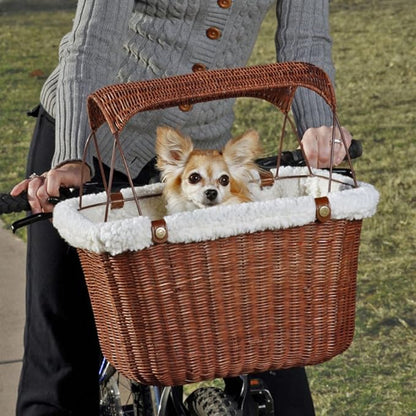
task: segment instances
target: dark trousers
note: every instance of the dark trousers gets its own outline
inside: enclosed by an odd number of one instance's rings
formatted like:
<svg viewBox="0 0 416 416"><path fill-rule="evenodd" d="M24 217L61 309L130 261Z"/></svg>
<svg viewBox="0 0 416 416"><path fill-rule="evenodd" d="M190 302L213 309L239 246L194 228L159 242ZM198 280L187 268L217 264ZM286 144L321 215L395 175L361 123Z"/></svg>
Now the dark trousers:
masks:
<svg viewBox="0 0 416 416"><path fill-rule="evenodd" d="M95 326L87 290L78 258L75 250L67 245L60 237L49 221L43 221L31 225L28 231L26 309L26 320L24 344L25 350L19 388L17 407L17 416L98 415L99 392L98 385L98 370L101 358ZM275 399L279 416L314 416L312 401L304 369L291 369L261 375ZM54 148L55 135L54 120L40 107L29 154L27 171L28 175L34 172L40 174L50 169ZM138 185L146 183L154 174L152 167L146 166L135 181ZM120 174L119 180L125 176Z"/></svg>
<svg viewBox="0 0 416 416"><path fill-rule="evenodd" d="M304 368L291 368L285 370L273 371L250 375L250 377L257 377L262 379L272 395L274 403L275 414L279 416L315 416L313 403L307 379L306 373Z"/></svg>
<svg viewBox="0 0 416 416"><path fill-rule="evenodd" d="M100 351L87 290L76 251L64 242L49 221L41 221L30 226L28 230L27 259L26 314L24 344L24 356L19 388L17 411L17 416L78 415L99 415L99 393L97 380L100 361ZM40 174L50 169L55 137L54 121L44 111L40 109L30 149L27 170L28 174L35 172Z"/></svg>

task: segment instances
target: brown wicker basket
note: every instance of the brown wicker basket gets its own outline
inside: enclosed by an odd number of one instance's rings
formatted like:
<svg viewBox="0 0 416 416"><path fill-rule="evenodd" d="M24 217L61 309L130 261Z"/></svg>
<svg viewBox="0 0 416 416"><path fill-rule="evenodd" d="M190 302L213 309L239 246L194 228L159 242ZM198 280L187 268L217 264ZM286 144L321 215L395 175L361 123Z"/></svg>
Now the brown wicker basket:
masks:
<svg viewBox="0 0 416 416"><path fill-rule="evenodd" d="M126 377L146 384L159 385L176 385L269 370L311 365L327 361L347 349L353 339L354 329L357 262L361 221L350 220L311 224L307 226L244 235L217 240L186 244L162 244L138 251L130 251L114 256L107 253L99 254L84 250L78 250L91 298L103 354Z"/></svg>
<svg viewBox="0 0 416 416"><path fill-rule="evenodd" d="M126 377L146 384L175 385L254 372L316 364L328 360L347 349L353 339L354 329L357 264L361 225L361 220L328 218L301 226L239 234L231 237L187 243L166 242L166 233L161 242L140 250L129 250L115 255L78 248L90 295L103 354ZM335 113L335 99L332 86L324 72L312 65L301 63L287 63L244 68L208 71L162 79L109 86L94 93L87 99L92 132L107 121L116 140L129 119L137 112L230 97L257 97L271 102L287 116L297 87L302 86L314 90L324 98Z"/></svg>

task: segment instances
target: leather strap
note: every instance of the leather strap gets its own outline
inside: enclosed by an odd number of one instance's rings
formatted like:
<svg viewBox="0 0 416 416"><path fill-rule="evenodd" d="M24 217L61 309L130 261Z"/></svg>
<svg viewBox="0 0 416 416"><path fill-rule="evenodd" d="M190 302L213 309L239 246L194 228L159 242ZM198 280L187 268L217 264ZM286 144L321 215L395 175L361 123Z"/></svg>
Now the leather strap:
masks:
<svg viewBox="0 0 416 416"><path fill-rule="evenodd" d="M325 222L331 219L331 209L329 201L327 197L318 197L320 198L315 198L316 210L316 217L319 222Z"/></svg>
<svg viewBox="0 0 416 416"><path fill-rule="evenodd" d="M124 204L124 198L122 193L120 192L114 192L110 194L111 205L111 209L119 209L123 208Z"/></svg>
<svg viewBox="0 0 416 416"><path fill-rule="evenodd" d="M261 186L264 187L272 186L274 183L275 182L273 174L269 171L262 171L260 172Z"/></svg>
<svg viewBox="0 0 416 416"><path fill-rule="evenodd" d="M156 244L158 244L166 242L168 238L168 233L166 223L163 219L159 220L156 220L152 221L151 225L152 235L152 241Z"/></svg>

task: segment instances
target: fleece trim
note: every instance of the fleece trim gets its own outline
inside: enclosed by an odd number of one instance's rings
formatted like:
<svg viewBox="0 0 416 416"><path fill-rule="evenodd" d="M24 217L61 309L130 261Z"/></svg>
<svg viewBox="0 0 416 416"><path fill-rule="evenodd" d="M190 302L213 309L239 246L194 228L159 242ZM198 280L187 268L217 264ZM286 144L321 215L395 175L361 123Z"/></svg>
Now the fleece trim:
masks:
<svg viewBox="0 0 416 416"><path fill-rule="evenodd" d="M252 185L252 191L255 201L236 205L226 205L167 215L165 211L165 203L162 196L163 184L156 184L135 188L137 195L143 197L140 201L142 216L139 216L135 202L126 200L132 196L132 190L127 188L121 191L126 201L123 208L110 211L108 221L104 222L105 206L86 208L80 211L78 198L63 201L55 207L53 221L61 236L72 246L98 253L107 252L114 255L130 250L134 251L143 249L152 245L151 220L164 218L168 231L168 243L184 243L204 241L267 230L273 230L305 225L316 220L315 197L327 196L330 202L332 219L358 220L375 215L380 193L371 185L360 181L357 188L353 188L350 181L335 174L334 179L342 179L344 183L333 182L328 194L327 171L315 171L321 176L305 176L298 179L297 175L306 174L306 168L280 168L279 178L272 187L261 189L257 186ZM106 201L106 193L83 196L83 207Z"/></svg>

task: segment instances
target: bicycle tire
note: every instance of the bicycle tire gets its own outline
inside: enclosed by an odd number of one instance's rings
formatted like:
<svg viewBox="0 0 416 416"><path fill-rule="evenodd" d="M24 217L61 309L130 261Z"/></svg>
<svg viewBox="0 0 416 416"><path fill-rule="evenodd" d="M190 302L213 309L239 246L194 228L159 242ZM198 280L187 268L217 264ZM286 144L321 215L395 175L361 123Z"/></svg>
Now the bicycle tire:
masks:
<svg viewBox="0 0 416 416"><path fill-rule="evenodd" d="M215 387L203 387L192 392L185 402L190 416L241 416L242 413L234 399L219 388Z"/></svg>

